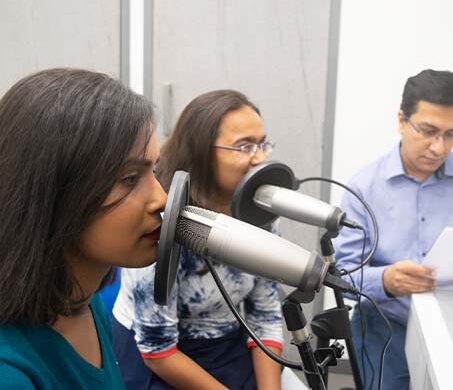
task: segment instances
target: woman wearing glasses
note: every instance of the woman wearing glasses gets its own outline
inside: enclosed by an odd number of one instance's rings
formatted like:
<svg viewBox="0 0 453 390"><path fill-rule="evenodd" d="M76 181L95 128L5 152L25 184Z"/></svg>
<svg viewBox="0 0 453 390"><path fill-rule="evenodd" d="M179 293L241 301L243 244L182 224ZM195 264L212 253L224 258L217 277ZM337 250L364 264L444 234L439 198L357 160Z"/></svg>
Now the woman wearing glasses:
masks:
<svg viewBox="0 0 453 390"><path fill-rule="evenodd" d="M259 388L280 389L280 366L269 358L247 338L225 303L212 278L200 257L183 248L176 283L169 305L164 307L158 305L153 301L154 267L123 272L122 286L114 308L114 333L120 366L130 388L171 389L254 389ZM230 215L232 197L237 185L250 168L266 160L274 144L267 140L260 112L243 94L232 90L218 90L198 96L184 109L171 136L162 149L157 174L164 187L168 189L175 170L190 171L191 185L191 204ZM247 274L226 265L216 264L216 269L237 307L242 306L247 320L264 342L279 355L282 347L282 321L277 283ZM132 362L133 333L141 355L141 366Z"/></svg>

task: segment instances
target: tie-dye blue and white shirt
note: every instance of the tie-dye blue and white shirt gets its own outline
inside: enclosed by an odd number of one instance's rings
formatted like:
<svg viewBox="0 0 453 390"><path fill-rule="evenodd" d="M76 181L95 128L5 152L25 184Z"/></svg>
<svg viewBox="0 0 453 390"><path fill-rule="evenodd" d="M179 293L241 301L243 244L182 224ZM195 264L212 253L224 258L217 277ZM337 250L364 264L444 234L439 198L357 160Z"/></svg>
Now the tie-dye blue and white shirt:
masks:
<svg viewBox="0 0 453 390"><path fill-rule="evenodd" d="M139 350L144 358L155 358L169 356L177 351L178 340L189 339L209 339L223 337L239 328L239 324L224 301L210 273L206 272L204 260L184 247L181 251L179 268L174 288L167 306L161 306L155 303L153 295L154 287L155 265L140 269L122 269L121 288L113 310L114 317L125 327L134 331ZM266 345L282 348L282 318L279 293L281 288L278 283L242 272L230 266L214 263L217 272L237 309L242 304L247 323L252 327ZM254 341L248 340L249 347L255 346Z"/></svg>

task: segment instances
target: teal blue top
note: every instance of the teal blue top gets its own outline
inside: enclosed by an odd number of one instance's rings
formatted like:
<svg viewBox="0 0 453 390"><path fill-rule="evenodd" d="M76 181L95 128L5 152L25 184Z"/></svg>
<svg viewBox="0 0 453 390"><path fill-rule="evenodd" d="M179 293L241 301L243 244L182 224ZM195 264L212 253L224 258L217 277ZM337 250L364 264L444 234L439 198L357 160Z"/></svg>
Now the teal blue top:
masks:
<svg viewBox="0 0 453 390"><path fill-rule="evenodd" d="M0 389L5 390L19 389L24 390L75 389L100 390L107 389L111 390L124 389L122 378L112 348L110 323L98 294L96 294L90 303L102 352L103 368L97 368L86 361L77 353L64 337L47 325L36 326L24 325L0 325Z"/></svg>

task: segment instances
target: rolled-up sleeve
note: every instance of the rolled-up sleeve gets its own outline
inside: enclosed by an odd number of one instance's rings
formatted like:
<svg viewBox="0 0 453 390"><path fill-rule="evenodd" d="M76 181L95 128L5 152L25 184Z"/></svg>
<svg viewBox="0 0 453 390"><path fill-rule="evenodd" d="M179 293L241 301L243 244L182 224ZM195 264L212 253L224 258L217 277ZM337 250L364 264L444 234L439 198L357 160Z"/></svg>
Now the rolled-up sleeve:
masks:
<svg viewBox="0 0 453 390"><path fill-rule="evenodd" d="M246 319L248 323L258 336L266 345L276 347L282 349L283 336L282 329L282 316L280 300L280 285L276 282L257 277L253 289L247 296L244 302L244 307ZM252 347L257 345L249 338L247 346Z"/></svg>

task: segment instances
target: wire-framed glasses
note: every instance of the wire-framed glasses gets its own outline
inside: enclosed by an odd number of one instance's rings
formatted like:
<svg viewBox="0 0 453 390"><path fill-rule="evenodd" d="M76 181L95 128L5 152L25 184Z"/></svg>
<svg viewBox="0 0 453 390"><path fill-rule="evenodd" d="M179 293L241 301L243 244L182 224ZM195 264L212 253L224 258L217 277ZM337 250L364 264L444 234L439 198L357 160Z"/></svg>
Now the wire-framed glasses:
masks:
<svg viewBox="0 0 453 390"><path fill-rule="evenodd" d="M275 147L274 143L268 140L258 143L249 143L239 146L232 146L226 145L214 144L213 147L229 150L237 151L248 154L253 157L259 149L266 155L272 152Z"/></svg>
<svg viewBox="0 0 453 390"><path fill-rule="evenodd" d="M431 142L438 141L441 137L445 143L449 144L453 144L453 130L446 131L445 133L441 134L438 129L429 130L421 129L410 120L409 117L405 116L406 121L414 131L423 136L427 141Z"/></svg>

